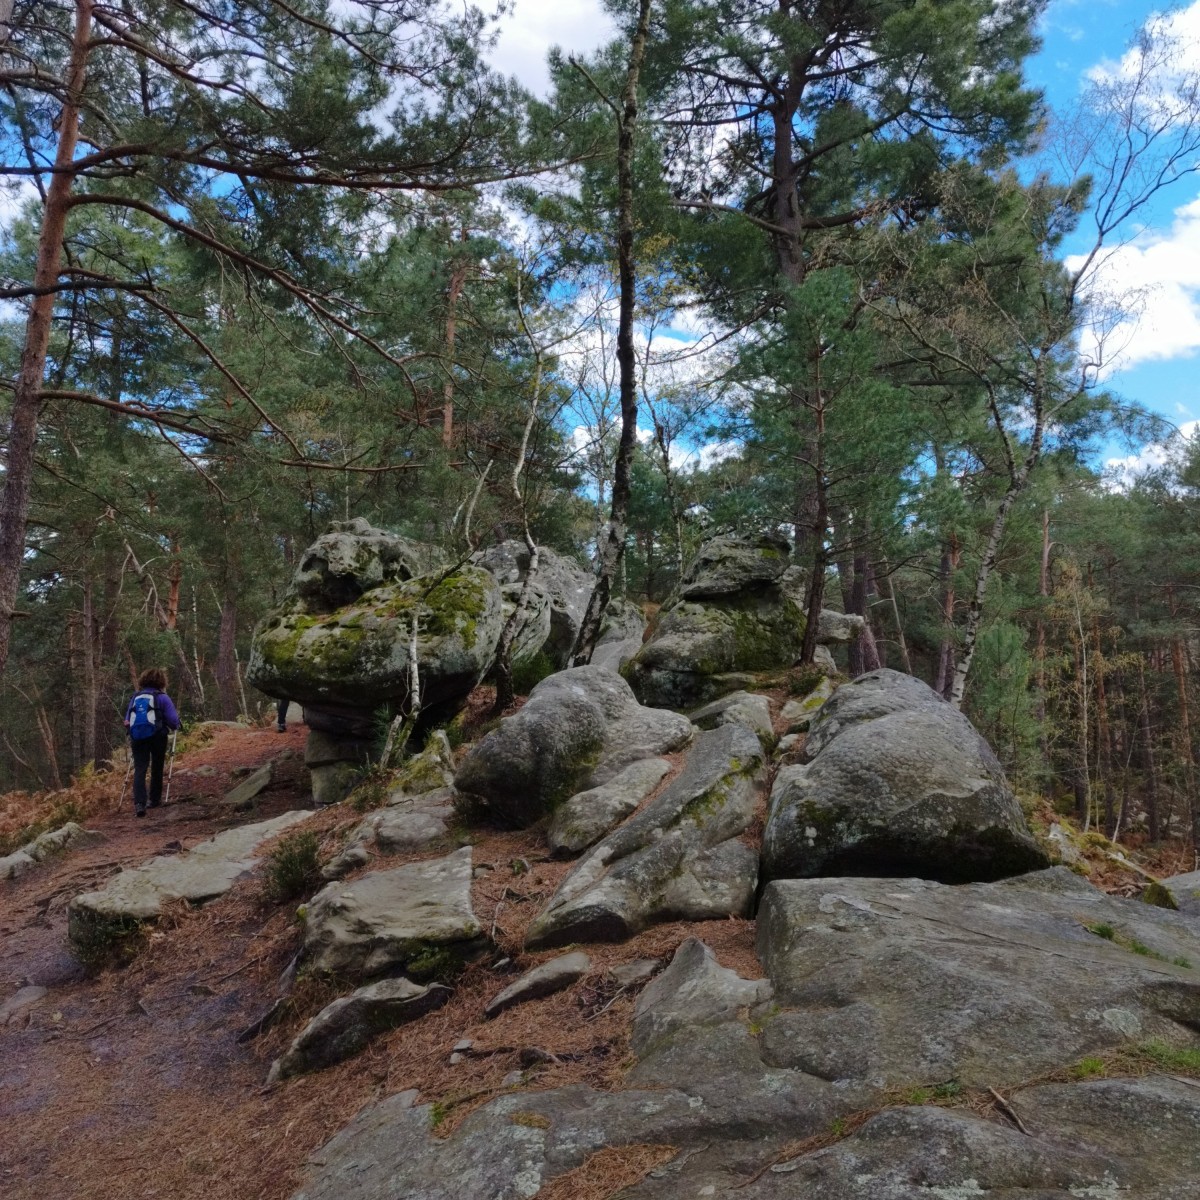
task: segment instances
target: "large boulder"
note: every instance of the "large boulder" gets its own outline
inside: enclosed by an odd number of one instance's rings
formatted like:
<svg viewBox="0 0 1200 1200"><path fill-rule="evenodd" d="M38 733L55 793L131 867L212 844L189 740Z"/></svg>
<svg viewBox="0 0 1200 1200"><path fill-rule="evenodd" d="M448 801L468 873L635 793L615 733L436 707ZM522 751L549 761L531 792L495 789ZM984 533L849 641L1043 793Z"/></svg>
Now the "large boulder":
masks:
<svg viewBox="0 0 1200 1200"><path fill-rule="evenodd" d="M537 571L530 589L537 598L535 602L537 609L547 603L549 610L549 628L546 639L539 647L558 668L566 667L594 585L593 575L573 560L545 547L539 547ZM526 544L519 540L508 540L476 553L471 562L491 573L500 584L511 588L524 582L529 569L530 553ZM526 650L532 639L531 635L525 639L521 653L530 657L538 650Z"/></svg>
<svg viewBox="0 0 1200 1200"><path fill-rule="evenodd" d="M414 617L417 623L417 661L423 709L431 716L453 712L490 668L502 626L502 596L495 579L483 569L467 566L452 573L418 576L404 582L382 584L331 613L313 612L298 604L270 616L255 633L248 672L249 680L266 694L298 700L309 708L361 718L385 704L399 711L408 704L411 684L410 651Z"/></svg>
<svg viewBox="0 0 1200 1200"><path fill-rule="evenodd" d="M730 724L698 734L681 773L652 801L596 845L570 872L528 931L526 943L531 949L582 941L616 941L630 936L652 923L671 920L700 920L749 915L758 874L757 853L738 838L753 820L763 753L757 736L742 727Z"/></svg>
<svg viewBox="0 0 1200 1200"><path fill-rule="evenodd" d="M787 542L771 537L751 539L721 537L706 543L686 570L677 591L663 607L647 641L622 671L644 704L687 709L749 685L756 673L789 669L801 651L805 627L804 611L791 590L780 582L787 568Z"/></svg>
<svg viewBox="0 0 1200 1200"><path fill-rule="evenodd" d="M440 556L437 551L396 534L375 528L361 517L349 521L332 523L328 532L306 549L293 578L292 591L308 612L332 612L355 601L366 592L386 583L402 582L440 566Z"/></svg>
<svg viewBox="0 0 1200 1200"><path fill-rule="evenodd" d="M536 686L523 707L473 747L460 766L455 782L464 810L504 826L525 827L536 822L578 791L608 782L632 762L679 748L689 742L693 731L686 717L640 706L628 685L615 672L590 666L553 674Z"/></svg>
<svg viewBox="0 0 1200 1200"><path fill-rule="evenodd" d="M1161 885L1178 911L1187 915L1195 920L1200 921L1200 870L1163 879Z"/></svg>
<svg viewBox="0 0 1200 1200"><path fill-rule="evenodd" d="M670 762L659 757L635 761L606 783L573 796L556 809L547 832L547 842L553 855L574 855L592 845L633 812L659 784L670 769Z"/></svg>
<svg viewBox="0 0 1200 1200"><path fill-rule="evenodd" d="M773 787L763 845L763 874L769 879L838 875L914 875L951 882L992 880L1048 866L1048 857L1029 832L1019 806L993 753L968 720L920 681L892 670L870 672L842 687L821 707L808 736L809 765L783 766Z"/></svg>
<svg viewBox="0 0 1200 1200"><path fill-rule="evenodd" d="M486 939L471 906L472 855L468 846L442 858L370 873L350 883L334 882L322 889L304 909L304 956L316 972L358 979L401 971L410 976L423 979L452 973L456 966L477 956L486 948Z"/></svg>

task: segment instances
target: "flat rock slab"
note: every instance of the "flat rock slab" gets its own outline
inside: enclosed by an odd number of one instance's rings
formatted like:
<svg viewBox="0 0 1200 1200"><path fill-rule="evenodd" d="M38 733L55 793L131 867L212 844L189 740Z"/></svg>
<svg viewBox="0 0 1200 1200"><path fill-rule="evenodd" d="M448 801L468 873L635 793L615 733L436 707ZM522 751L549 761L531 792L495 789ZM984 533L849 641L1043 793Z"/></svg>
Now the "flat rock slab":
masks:
<svg viewBox="0 0 1200 1200"><path fill-rule="evenodd" d="M137 868L120 872L105 888L75 897L68 908L71 926L82 920L143 921L158 918L163 902L181 899L197 904L219 897L257 865L259 846L313 813L300 810L286 813L267 821L246 825L225 831L179 855L157 857Z"/></svg>
<svg viewBox="0 0 1200 1200"><path fill-rule="evenodd" d="M450 960L463 961L477 956L487 944L471 906L472 855L469 846L444 857L368 874L348 884L333 882L321 890L306 907L303 952L315 971L365 979L389 971L404 970L408 975L426 976L436 974Z"/></svg>
<svg viewBox="0 0 1200 1200"><path fill-rule="evenodd" d="M781 1010L760 1035L766 1056L777 1063L832 1079L881 1087L948 1078L976 1086L1006 1086L1072 1063L1087 1055L1151 1039L1194 1045L1200 1017L1200 935L1182 915L1105 895L1062 866L1000 883L951 887L920 880L830 879L773 882L765 889L758 917L758 948Z"/></svg>
<svg viewBox="0 0 1200 1200"><path fill-rule="evenodd" d="M595 846L566 877L547 906L530 927L525 943L531 948L565 944L576 941L613 941L622 939L657 921L713 919L750 912L757 878L757 854L736 839L752 822L757 799L757 781L764 757L758 737L738 725L727 725L698 734L680 774L653 800Z"/></svg>
<svg viewBox="0 0 1200 1200"><path fill-rule="evenodd" d="M520 1004L542 998L566 989L585 976L591 968L591 959L583 952L572 952L547 961L531 969L493 998L485 1008L485 1015L490 1018Z"/></svg>
<svg viewBox="0 0 1200 1200"><path fill-rule="evenodd" d="M1029 831L1020 807L993 753L968 720L919 680L894 671L878 669L842 686L824 703L809 732L806 749L813 761L780 769L773 788L763 842L763 873L767 879L806 878L825 875L916 876L948 882L988 881L1046 867L1050 860Z"/></svg>
<svg viewBox="0 0 1200 1200"><path fill-rule="evenodd" d="M249 775L222 798L221 804L235 811L241 811L249 808L260 793L271 785L273 772L273 763L268 762Z"/></svg>
<svg viewBox="0 0 1200 1200"><path fill-rule="evenodd" d="M576 855L592 845L633 812L658 785L670 770L670 762L660 758L649 758L633 763L605 784L573 796L556 810L547 833L547 842L553 855Z"/></svg>
<svg viewBox="0 0 1200 1200"><path fill-rule="evenodd" d="M385 854L406 852L426 846L446 836L454 814L453 802L455 793L452 788L444 787L416 796L409 797L402 794L390 801L386 807L368 815L349 835L344 849L322 869L322 876L327 879L339 879L369 860L368 847Z"/></svg>
<svg viewBox="0 0 1200 1200"><path fill-rule="evenodd" d="M376 1037L444 1005L452 995L452 989L437 983L421 985L400 977L381 981L358 989L349 996L336 1000L322 1009L293 1041L287 1051L273 1064L268 1079L268 1085L298 1074L324 1069L357 1054Z"/></svg>
<svg viewBox="0 0 1200 1200"><path fill-rule="evenodd" d="M768 697L743 691L738 691L706 705L690 714L690 721L700 729L711 729L726 724L737 724L763 738L770 738L773 734Z"/></svg>

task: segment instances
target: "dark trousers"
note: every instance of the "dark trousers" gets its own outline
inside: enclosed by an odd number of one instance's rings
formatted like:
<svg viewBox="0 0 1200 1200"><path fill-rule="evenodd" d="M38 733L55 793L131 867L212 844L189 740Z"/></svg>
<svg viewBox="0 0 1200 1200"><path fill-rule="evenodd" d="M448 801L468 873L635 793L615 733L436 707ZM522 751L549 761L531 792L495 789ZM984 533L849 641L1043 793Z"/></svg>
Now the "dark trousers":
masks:
<svg viewBox="0 0 1200 1200"><path fill-rule="evenodd" d="M290 701L286 699L277 701L277 725L279 730L282 731L286 729L286 720Z"/></svg>
<svg viewBox="0 0 1200 1200"><path fill-rule="evenodd" d="M161 802L164 765L168 743L166 729L147 738L131 742L133 771L133 797L136 811L143 811L147 806L147 794L146 777L148 768L150 773L149 806L158 806Z"/></svg>

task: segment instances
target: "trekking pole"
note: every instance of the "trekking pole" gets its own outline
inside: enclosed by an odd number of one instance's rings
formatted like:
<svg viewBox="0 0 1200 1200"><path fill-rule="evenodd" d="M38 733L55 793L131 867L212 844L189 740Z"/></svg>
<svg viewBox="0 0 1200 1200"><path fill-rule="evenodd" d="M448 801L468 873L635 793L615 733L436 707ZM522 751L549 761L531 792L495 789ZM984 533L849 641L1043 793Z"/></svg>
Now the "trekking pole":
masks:
<svg viewBox="0 0 1200 1200"><path fill-rule="evenodd" d="M123 806L125 793L129 782L132 766L132 755L131 750L128 752L127 765L127 769L125 773L122 789L118 805L118 812Z"/></svg>
<svg viewBox="0 0 1200 1200"><path fill-rule="evenodd" d="M178 735L178 729L173 731L170 752L170 758L166 794L163 801L164 805L169 803L170 790L176 744Z"/></svg>

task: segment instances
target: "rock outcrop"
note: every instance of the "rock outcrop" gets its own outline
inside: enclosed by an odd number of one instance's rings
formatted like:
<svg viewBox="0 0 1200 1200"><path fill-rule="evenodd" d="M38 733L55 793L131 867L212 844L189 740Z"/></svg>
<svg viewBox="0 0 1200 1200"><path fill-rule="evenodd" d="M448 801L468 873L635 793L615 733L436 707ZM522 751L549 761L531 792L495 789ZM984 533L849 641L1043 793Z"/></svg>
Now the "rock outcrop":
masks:
<svg viewBox="0 0 1200 1200"><path fill-rule="evenodd" d="M531 597L527 603L526 616L518 642L521 648L519 657L531 657L541 650L558 669L566 666L586 609L594 583L592 574L572 560L546 547L539 547L537 572L530 586ZM506 590L506 598L513 604L528 571L531 554L523 541L509 540L476 553L471 562L491 573ZM544 639L537 644L534 631L542 628L540 615L547 612L548 627Z"/></svg>
<svg viewBox="0 0 1200 1200"><path fill-rule="evenodd" d="M992 751L967 720L920 681L894 671L880 669L841 687L822 707L808 734L809 764L781 767L772 791L763 847L763 872L766 879L799 878L833 874L914 875L951 882L991 880L1045 867L1049 859L1029 832L1019 806Z"/></svg>
<svg viewBox="0 0 1200 1200"><path fill-rule="evenodd" d="M355 979L367 979L387 973L402 972L416 980L438 978L483 952L488 944L471 905L472 854L468 846L442 858L404 865L390 870L372 872L350 883L332 882L322 889L303 910L304 924L303 956L314 971Z"/></svg>
<svg viewBox="0 0 1200 1200"><path fill-rule="evenodd" d="M670 769L670 763L660 757L635 761L605 784L572 796L555 811L547 833L547 841L552 854L565 856L579 853L596 842L621 821L632 813L658 785Z"/></svg>
<svg viewBox="0 0 1200 1200"><path fill-rule="evenodd" d="M1177 910L1195 920L1200 921L1200 870L1163 879L1160 886L1164 889Z"/></svg>
<svg viewBox="0 0 1200 1200"><path fill-rule="evenodd" d="M1138 1078L1087 1079L1069 1069L1077 1056L1139 1045L1194 1046L1198 990L1192 969L1162 961L1170 953L1200 961L1200 940L1182 916L1103 895L1063 869L961 889L918 881L844 879L778 882L768 887L759 938L769 978L748 980L719 965L703 943L685 939L669 968L638 997L631 1034L636 1060L623 1091L605 1092L577 1086L506 1094L473 1113L447 1138L434 1136L434 1110L406 1091L368 1107L314 1157L309 1178L294 1200L380 1200L393 1194L435 1200L466 1196L531 1197L602 1149L654 1145L674 1147L673 1159L620 1193L635 1200L832 1198L838 1200L965 1200L985 1194L1051 1200L1189 1200L1194 1193L1200 1129L1200 1089L1167 1071ZM1089 931L1080 921L1114 928L1154 950L1155 958ZM808 1152L794 1143L832 1132L833 1143ZM941 1105L962 1094L961 1108L924 1105L938 1087ZM993 1086L1006 1097L988 1118ZM861 1125L849 1116L883 1107ZM1066 1082L1025 1082L1054 1072Z"/></svg>
<svg viewBox="0 0 1200 1200"><path fill-rule="evenodd" d="M485 1007L485 1016L494 1017L512 1007L551 995L572 985L585 976L591 968L591 960L586 954L577 951L555 957L527 972L495 996Z"/></svg>
<svg viewBox="0 0 1200 1200"><path fill-rule="evenodd" d="M752 822L757 799L756 781L764 759L758 737L738 725L727 725L698 734L680 774L651 802L595 846L571 871L529 930L526 941L531 948L566 944L574 941L619 941L652 923L669 920L703 920L750 913L758 872L757 853L737 838Z"/></svg>
<svg viewBox="0 0 1200 1200"><path fill-rule="evenodd" d="M631 763L679 748L690 740L693 729L685 717L639 705L628 685L612 671L590 666L560 672L540 682L523 707L473 747L459 768L455 782L463 812L507 827L525 827L539 820L576 792L611 780Z"/></svg>

